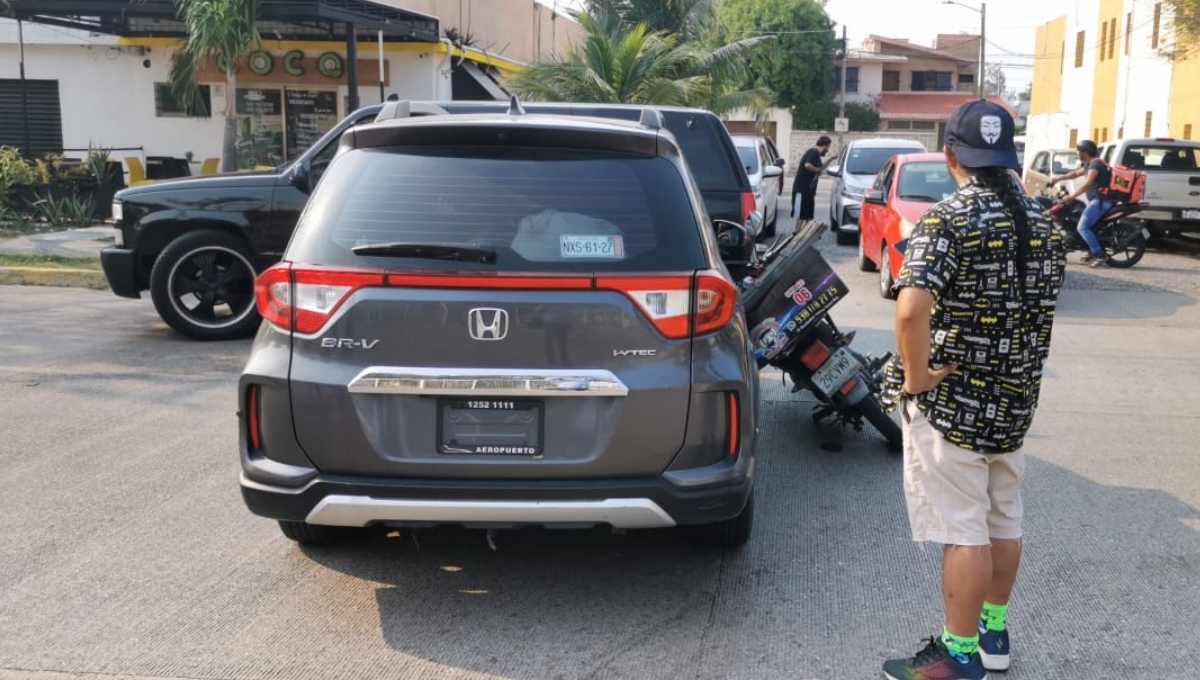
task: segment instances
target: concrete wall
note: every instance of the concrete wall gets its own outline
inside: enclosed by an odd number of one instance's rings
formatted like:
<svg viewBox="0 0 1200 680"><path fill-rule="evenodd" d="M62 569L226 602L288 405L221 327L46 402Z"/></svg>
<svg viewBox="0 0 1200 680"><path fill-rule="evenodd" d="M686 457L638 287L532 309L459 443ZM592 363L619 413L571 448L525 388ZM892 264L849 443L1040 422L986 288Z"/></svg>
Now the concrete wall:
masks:
<svg viewBox="0 0 1200 680"><path fill-rule="evenodd" d="M582 44L584 33L581 27L563 12L555 13L553 8L531 0L374 0L386 4L439 18L441 29L455 28L462 35L474 34L477 47L512 60L529 63L544 55L558 53L573 44Z"/></svg>

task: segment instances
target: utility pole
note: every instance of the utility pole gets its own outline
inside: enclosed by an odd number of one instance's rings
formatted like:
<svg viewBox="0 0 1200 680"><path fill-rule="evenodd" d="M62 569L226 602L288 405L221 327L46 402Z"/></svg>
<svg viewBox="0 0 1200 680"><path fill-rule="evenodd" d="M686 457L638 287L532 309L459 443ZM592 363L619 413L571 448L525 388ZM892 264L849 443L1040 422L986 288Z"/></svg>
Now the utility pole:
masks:
<svg viewBox="0 0 1200 680"><path fill-rule="evenodd" d="M24 143L24 152L29 157L33 157L29 127L28 100L24 50L23 31L23 24L21 19L17 17L17 23L20 49L19 62L19 73L22 111L22 124Z"/></svg>
<svg viewBox="0 0 1200 680"><path fill-rule="evenodd" d="M979 90L979 95L981 99L985 97L986 69L985 49L986 47L986 3L982 1L979 9L981 21L980 29L979 66L980 75Z"/></svg>
<svg viewBox="0 0 1200 680"><path fill-rule="evenodd" d="M839 112L838 116L840 120L845 120L845 101L846 79L846 62L848 54L847 43L847 30L845 25L843 25L840 54L841 54L840 64L839 87ZM843 137L844 131L839 128L837 131L839 153L843 146Z"/></svg>

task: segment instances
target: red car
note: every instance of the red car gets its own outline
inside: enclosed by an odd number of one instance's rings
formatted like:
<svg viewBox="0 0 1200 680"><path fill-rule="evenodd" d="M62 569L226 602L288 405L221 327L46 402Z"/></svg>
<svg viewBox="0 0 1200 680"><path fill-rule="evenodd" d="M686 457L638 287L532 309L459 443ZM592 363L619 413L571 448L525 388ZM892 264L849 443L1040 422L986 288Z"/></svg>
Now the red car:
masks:
<svg viewBox="0 0 1200 680"><path fill-rule="evenodd" d="M954 193L958 185L950 174L943 152L898 155L891 158L880 169L873 184L865 194L859 222L860 236L859 241L858 264L862 271L880 271L880 294L886 298L894 298L892 287L902 264L904 252L896 247L907 239L915 225L930 207Z"/></svg>

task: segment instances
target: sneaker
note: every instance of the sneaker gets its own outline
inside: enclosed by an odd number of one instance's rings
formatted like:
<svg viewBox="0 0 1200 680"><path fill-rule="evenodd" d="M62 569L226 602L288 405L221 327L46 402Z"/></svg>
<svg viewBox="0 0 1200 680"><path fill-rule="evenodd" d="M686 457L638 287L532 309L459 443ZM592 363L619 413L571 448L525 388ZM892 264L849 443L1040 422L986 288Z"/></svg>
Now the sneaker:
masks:
<svg viewBox="0 0 1200 680"><path fill-rule="evenodd" d="M1107 266L1108 259L1106 255L1100 255L1098 256L1093 256L1090 262L1088 263L1091 268L1095 268Z"/></svg>
<svg viewBox="0 0 1200 680"><path fill-rule="evenodd" d="M1086 265L1090 265L1094 263L1098 258L1090 253L1089 253L1081 258L1080 263Z"/></svg>
<svg viewBox="0 0 1200 680"><path fill-rule="evenodd" d="M979 645L979 653L983 666L986 670L1002 672L1008 670L1010 665L1010 648L1008 631L990 631L981 623L979 630L980 634Z"/></svg>
<svg viewBox="0 0 1200 680"><path fill-rule="evenodd" d="M883 666L884 676L890 680L986 680L987 674L979 653L970 654L966 663L960 662L950 655L946 647L938 637L929 638L927 646L911 658L887 660Z"/></svg>

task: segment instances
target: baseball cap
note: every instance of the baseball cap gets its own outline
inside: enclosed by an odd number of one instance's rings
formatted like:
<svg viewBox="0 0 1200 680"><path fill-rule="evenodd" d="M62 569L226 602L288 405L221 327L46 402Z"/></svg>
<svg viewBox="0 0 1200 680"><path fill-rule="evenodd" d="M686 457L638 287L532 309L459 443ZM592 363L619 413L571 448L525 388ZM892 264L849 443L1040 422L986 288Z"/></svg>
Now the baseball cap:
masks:
<svg viewBox="0 0 1200 680"><path fill-rule="evenodd" d="M1014 122L1008 111L1002 106L984 99L977 99L960 106L952 115L947 124L945 141L961 164L968 168L1001 167L1019 170L1021 166L1018 160L1014 140Z"/></svg>

